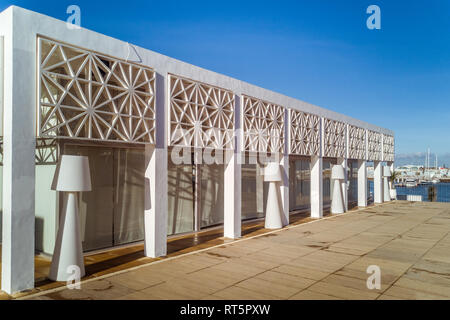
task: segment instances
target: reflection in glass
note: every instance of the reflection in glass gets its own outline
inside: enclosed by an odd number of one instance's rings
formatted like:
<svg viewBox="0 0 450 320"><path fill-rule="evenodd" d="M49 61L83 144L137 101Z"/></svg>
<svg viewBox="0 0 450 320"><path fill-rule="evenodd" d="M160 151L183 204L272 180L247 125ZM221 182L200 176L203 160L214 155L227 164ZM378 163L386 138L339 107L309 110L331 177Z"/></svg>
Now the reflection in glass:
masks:
<svg viewBox="0 0 450 320"><path fill-rule="evenodd" d="M144 149L126 149L73 145L65 144L63 154L88 156L91 174L92 191L81 193L79 206L82 238L84 251L100 249L122 244L143 240L144 236L144 205L145 183L145 160Z"/></svg>
<svg viewBox="0 0 450 320"><path fill-rule="evenodd" d="M242 220L246 220L258 218L263 218L265 215L265 203L264 201L267 197L268 187L268 183L264 181L263 171L260 165L256 163L256 158L252 157L250 162L250 157L247 153L245 160L245 163L241 165L242 171L242 182L241 191L242 203L241 208Z"/></svg>
<svg viewBox="0 0 450 320"><path fill-rule="evenodd" d="M357 206L358 196L358 161L356 160L348 160L347 163L348 191L348 208L351 208Z"/></svg>
<svg viewBox="0 0 450 320"><path fill-rule="evenodd" d="M195 221L194 216L194 185L193 166L190 164L184 164L176 165L171 161L171 157L169 155L168 174L168 229L167 231L168 235L190 232L194 231L194 225Z"/></svg>
<svg viewBox="0 0 450 320"><path fill-rule="evenodd" d="M289 207L290 211L299 210L310 208L310 160L307 158L299 158L290 160L289 171L290 196L289 197L290 206Z"/></svg>
<svg viewBox="0 0 450 320"><path fill-rule="evenodd" d="M199 165L201 178L200 203L200 228L203 228L218 225L224 223L224 165L219 165L214 164L210 165Z"/></svg>
<svg viewBox="0 0 450 320"><path fill-rule="evenodd" d="M337 159L333 158L323 158L323 206L326 207L332 206L331 205L332 183L331 178L331 171L332 165L338 164L337 163Z"/></svg>

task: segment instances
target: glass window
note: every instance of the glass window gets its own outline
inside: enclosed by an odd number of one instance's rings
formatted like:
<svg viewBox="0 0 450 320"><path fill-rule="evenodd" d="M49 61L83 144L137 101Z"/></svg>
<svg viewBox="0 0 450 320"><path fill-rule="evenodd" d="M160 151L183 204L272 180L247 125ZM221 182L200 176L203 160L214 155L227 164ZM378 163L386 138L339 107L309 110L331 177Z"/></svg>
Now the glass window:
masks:
<svg viewBox="0 0 450 320"><path fill-rule="evenodd" d="M122 244L143 240L144 236L144 206L145 184L145 149L127 149L65 144L63 154L88 156L91 176L92 191L81 193L79 205L83 246L84 251L100 249Z"/></svg>
<svg viewBox="0 0 450 320"><path fill-rule="evenodd" d="M331 177L331 171L332 165L338 164L337 163L337 159L333 158L323 158L323 207L327 207L331 206L332 182Z"/></svg>
<svg viewBox="0 0 450 320"><path fill-rule="evenodd" d="M221 224L224 222L224 165L218 165L215 164L211 165L200 165L201 183L200 198L200 228L204 228Z"/></svg>
<svg viewBox="0 0 450 320"><path fill-rule="evenodd" d="M224 220L224 165L211 165L201 164L197 165L187 164L174 165L169 155L168 190L168 235L192 232L200 230L200 229L223 224ZM196 208L196 197L198 197L198 208ZM199 188L196 196L196 185ZM197 217L196 209L199 212Z"/></svg>
<svg viewBox="0 0 450 320"><path fill-rule="evenodd" d="M58 146L55 139L40 139L36 139L35 166L35 248L37 251L52 255L56 239L59 221L58 216L59 201L63 202L63 197L58 197L58 192L50 189L54 176L58 159Z"/></svg>
<svg viewBox="0 0 450 320"><path fill-rule="evenodd" d="M268 191L268 183L264 183L264 178L261 166L256 163L256 159L252 157L252 161L249 161L251 157L247 154L245 159L245 163L241 165L242 171L242 175L241 196L242 200L241 215L242 220L246 220L265 217L265 206L264 200Z"/></svg>
<svg viewBox="0 0 450 320"><path fill-rule="evenodd" d="M137 241L144 239L144 216L145 206L144 202L145 188L145 154L143 150L139 149L115 149L115 171L114 220L114 245L124 244Z"/></svg>
<svg viewBox="0 0 450 320"><path fill-rule="evenodd" d="M348 187L348 208L351 208L357 206L358 198L358 161L356 160L348 160L347 163L348 169L347 167Z"/></svg>
<svg viewBox="0 0 450 320"><path fill-rule="evenodd" d="M296 158L290 160L289 171L290 194L289 198L290 206L290 211L299 210L307 208L310 208L310 160L307 158Z"/></svg>
<svg viewBox="0 0 450 320"><path fill-rule="evenodd" d="M184 164L176 165L171 161L171 157L169 155L168 176L168 235L172 235L181 233L192 232L195 230L194 207L194 186L195 178L193 174L193 166L190 164Z"/></svg>

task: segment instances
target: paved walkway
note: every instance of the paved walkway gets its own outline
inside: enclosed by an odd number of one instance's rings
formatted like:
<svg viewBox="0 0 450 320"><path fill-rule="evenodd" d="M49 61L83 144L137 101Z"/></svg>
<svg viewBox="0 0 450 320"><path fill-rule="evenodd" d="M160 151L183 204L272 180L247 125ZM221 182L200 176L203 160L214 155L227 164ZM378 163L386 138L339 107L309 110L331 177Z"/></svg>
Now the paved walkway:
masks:
<svg viewBox="0 0 450 320"><path fill-rule="evenodd" d="M450 299L450 204L394 202L293 227L253 238L235 242L199 252L161 261L129 271L82 283L81 290L58 289L28 298L37 299L335 299ZM381 289L368 290L366 284L369 275L365 272L370 265L378 265L381 270Z"/></svg>

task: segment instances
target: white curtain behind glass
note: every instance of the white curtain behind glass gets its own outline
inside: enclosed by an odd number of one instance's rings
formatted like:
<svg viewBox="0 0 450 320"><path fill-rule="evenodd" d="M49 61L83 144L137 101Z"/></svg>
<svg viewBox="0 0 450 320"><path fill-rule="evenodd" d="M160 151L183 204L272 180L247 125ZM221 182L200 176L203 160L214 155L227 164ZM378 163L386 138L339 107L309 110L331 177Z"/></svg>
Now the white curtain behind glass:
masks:
<svg viewBox="0 0 450 320"><path fill-rule="evenodd" d="M131 149L117 149L115 153L115 198L114 223L114 241L115 245L133 242L143 240L144 236L144 220L145 168L145 158L143 150Z"/></svg>
<svg viewBox="0 0 450 320"><path fill-rule="evenodd" d="M169 156L168 175L168 229L167 231L168 235L190 232L194 231L194 205L193 174L192 165L176 165L172 163Z"/></svg>
<svg viewBox="0 0 450 320"><path fill-rule="evenodd" d="M223 223L224 219L224 166L214 164L212 165L201 165L201 195L200 199L201 217L201 228L216 225Z"/></svg>

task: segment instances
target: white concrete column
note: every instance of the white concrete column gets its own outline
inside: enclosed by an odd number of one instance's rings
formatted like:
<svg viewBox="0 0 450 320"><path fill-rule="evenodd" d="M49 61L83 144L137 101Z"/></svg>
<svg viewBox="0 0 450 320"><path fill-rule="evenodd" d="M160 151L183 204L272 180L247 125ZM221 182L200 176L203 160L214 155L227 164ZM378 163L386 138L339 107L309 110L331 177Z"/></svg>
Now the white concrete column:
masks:
<svg viewBox="0 0 450 320"><path fill-rule="evenodd" d="M242 155L241 150L242 146L241 127L241 100L239 95L235 95L235 122L234 143L235 151L226 153L232 155L226 157L224 177L224 237L234 239L241 237L241 231L242 219L241 215L242 205L242 195L241 191L242 185L242 172L241 168L242 160Z"/></svg>
<svg viewBox="0 0 450 320"><path fill-rule="evenodd" d="M310 193L311 201L310 199L311 205L311 218L323 218L323 161L322 157L317 156L313 156L311 159L311 174L310 189L311 187Z"/></svg>
<svg viewBox="0 0 450 320"><path fill-rule="evenodd" d="M289 155L285 154L286 155L281 155L280 162L280 167L282 178L283 179L279 184L281 198L282 212L283 212L282 217L282 222L283 226L289 225Z"/></svg>
<svg viewBox="0 0 450 320"><path fill-rule="evenodd" d="M348 211L348 181L349 177L348 176L348 172L347 159L343 158L338 158L337 160L337 164L342 166L344 169L344 180L341 181L342 198L343 198L344 203L344 207L345 211Z"/></svg>
<svg viewBox="0 0 450 320"><path fill-rule="evenodd" d="M382 166L383 168L382 163L381 161L373 161L374 165L374 202L377 203L383 203L383 195Z"/></svg>
<svg viewBox="0 0 450 320"><path fill-rule="evenodd" d="M168 201L167 195L168 189L167 183L168 179L167 174L167 151L163 149L158 149L151 145L147 145L145 151L146 161L147 165L145 173L145 218L144 222L145 240L145 255L148 257L157 257L167 255L167 229L168 217L167 213Z"/></svg>
<svg viewBox="0 0 450 320"><path fill-rule="evenodd" d="M367 161L363 160L358 160L358 206L361 207L366 207L367 205Z"/></svg>
<svg viewBox="0 0 450 320"><path fill-rule="evenodd" d="M159 73L156 73L156 128L155 139L156 145L146 145L145 150L146 169L145 174L145 199L144 230L145 234L144 247L146 257L157 257L167 255L167 235L168 213L168 154L166 134L167 122L166 102L165 77Z"/></svg>
<svg viewBox="0 0 450 320"><path fill-rule="evenodd" d="M282 221L283 226L289 225L289 162L290 128L290 117L288 109L284 109L284 141L283 152L280 156L280 165L282 180L279 185L280 189L282 209L283 210Z"/></svg>
<svg viewBox="0 0 450 320"><path fill-rule="evenodd" d="M2 251L2 278L1 289L8 293L13 293L34 287L35 222L35 177L36 113L36 48L35 37L32 33L26 34L21 29L25 21L20 18L13 17L14 7L10 7L7 11L3 12L0 18L0 35L4 35L3 50L4 72L3 131L3 234Z"/></svg>
<svg viewBox="0 0 450 320"><path fill-rule="evenodd" d="M224 187L224 237L234 239L241 237L241 205L242 207L241 198L241 182L242 180L241 165L238 160L238 154L234 153L231 157L225 168Z"/></svg>
<svg viewBox="0 0 450 320"><path fill-rule="evenodd" d="M383 171L383 200L384 202L388 202L392 199L390 199L389 180L390 178L389 176L385 176ZM388 168L388 166L384 166L383 169L386 168Z"/></svg>

